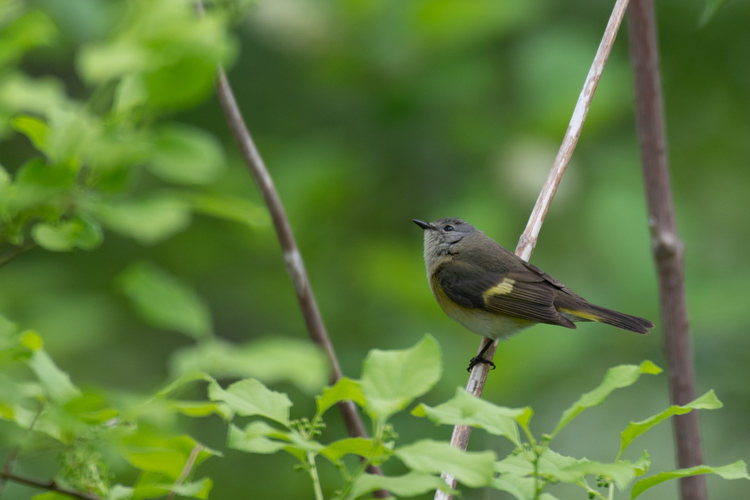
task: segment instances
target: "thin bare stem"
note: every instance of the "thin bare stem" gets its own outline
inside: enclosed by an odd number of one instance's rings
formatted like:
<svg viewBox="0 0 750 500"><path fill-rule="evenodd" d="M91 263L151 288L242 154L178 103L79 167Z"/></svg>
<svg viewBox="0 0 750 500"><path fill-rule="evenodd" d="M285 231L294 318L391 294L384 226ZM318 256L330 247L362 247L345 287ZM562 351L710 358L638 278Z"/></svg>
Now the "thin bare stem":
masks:
<svg viewBox="0 0 750 500"><path fill-rule="evenodd" d="M180 475L175 482L175 486L180 486L186 479L189 475L196 461L201 450L202 450L206 447L202 444L198 444L194 446L182 470ZM176 495L176 491L172 490L167 497L168 500L172 500Z"/></svg>
<svg viewBox="0 0 750 500"><path fill-rule="evenodd" d="M6 480L34 487L51 491L83 500L104 500L104 499L94 494L81 492L61 486L53 480L44 481L20 475L5 471L0 471L0 478Z"/></svg>
<svg viewBox="0 0 750 500"><path fill-rule="evenodd" d="M247 167L259 188L270 213L283 253L287 271L293 284L301 311L311 339L323 348L326 353L332 368L332 383L342 378L342 372L333 347L328 335L314 297L302 258L292 232L290 224L270 174L253 140L245 123L235 97L223 68L219 68L216 91L227 121ZM354 403L346 400L337 404L348 433L351 437L367 437L367 433ZM368 471L383 475L379 467L371 466ZM203 5L199 0L197 4L199 12L203 14ZM386 492L375 492L377 496L386 495Z"/></svg>
<svg viewBox="0 0 750 500"><path fill-rule="evenodd" d="M603 37L583 86L560 148L551 170L539 196L525 229L521 236L515 253L524 260L528 261L536 245L538 235L551 202L569 162L578 140L595 91L617 34L629 0L617 0L604 33ZM489 366L483 363L478 365L473 369L465 390L480 398L489 372ZM466 451L471 431L470 426L455 426L452 434L451 445ZM485 352L485 359L492 360L496 351L497 341ZM438 490L435 495L435 500L449 500L453 496ZM442 474L451 489L456 488L456 479L450 475ZM481 349L485 339L481 339L478 353Z"/></svg>
<svg viewBox="0 0 750 500"><path fill-rule="evenodd" d="M19 256L37 246L35 242L24 244L16 246L4 253L0 255L0 267L4 266Z"/></svg>
<svg viewBox="0 0 750 500"><path fill-rule="evenodd" d="M3 471L9 474L21 448L20 442L10 452L3 466ZM39 408L31 423L25 431L22 440L28 436L36 424L44 409L44 404L40 404ZM0 480L0 498L9 479L4 478Z"/></svg>
<svg viewBox="0 0 750 500"><path fill-rule="evenodd" d="M661 314L668 378L672 405L683 405L695 399L695 379L688 324L684 278L683 244L678 236L670 183L656 28L653 0L633 0L628 21L631 60L635 78L636 116L649 218L652 234L652 247L658 275ZM702 458L698 412L672 417L675 438L678 467L685 468L701 465ZM681 500L707 500L705 475L680 479Z"/></svg>

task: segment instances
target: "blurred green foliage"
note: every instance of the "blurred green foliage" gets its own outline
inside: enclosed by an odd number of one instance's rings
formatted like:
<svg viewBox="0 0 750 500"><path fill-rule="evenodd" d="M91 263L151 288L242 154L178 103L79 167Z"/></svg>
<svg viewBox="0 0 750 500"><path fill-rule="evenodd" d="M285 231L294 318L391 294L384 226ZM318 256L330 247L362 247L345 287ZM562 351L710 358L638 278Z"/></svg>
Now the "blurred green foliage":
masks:
<svg viewBox="0 0 750 500"><path fill-rule="evenodd" d="M45 351L80 384L113 387L124 393L154 390L185 366L221 367L215 353L247 353L249 340L285 335L302 339L307 336L267 213L230 137L211 88L217 62L226 64L243 113L278 187L310 274L313 288L345 374L355 377L365 353L374 348L403 348L430 331L443 347L445 376L425 398L428 404L446 400L467 380L463 367L480 340L443 316L429 292L423 271L421 233L409 220L460 216L513 249L549 168L612 6L591 0L509 2L440 0L267 0L256 2L215 2L202 20L188 1L0 0L0 229L5 255L19 245L25 252L0 269L0 313L43 334ZM688 296L699 394L713 387L727 406L722 412L702 413L705 461L714 465L747 458L750 436L743 428L750 405L745 366L748 349L748 223L750 71L745 55L750 52L750 3L718 2L662 0L657 5L670 152L678 224L686 246ZM632 110L632 86L624 30L605 70L571 166L550 211L532 262L596 303L658 321L658 307ZM638 338L602 325L585 325L573 332L540 325L500 345L484 398L508 406L534 406L541 425L583 387L593 385L605 367L662 357L660 331ZM555 442L562 453L605 461L614 443L593 438L662 410L668 400L664 379L643 381L639 394L624 389L609 404L580 417ZM306 478L288 481L286 463L274 456L260 459L230 451L233 469L211 459L199 469L214 480L214 498L242 498L250 482L257 499L308 497ZM165 318L157 326L145 324L120 290L134 260L149 262L145 286L197 291L211 313L209 319ZM225 423L216 417L183 427L209 447L224 450ZM670 470L673 455L670 430L663 425L650 433L652 460ZM450 429L426 427L411 417L395 415L401 433L420 438L448 439ZM741 497L745 485L708 479L711 494L723 498ZM669 483L647 491L641 498L675 499L675 487ZM504 448L496 437L474 437L471 449ZM242 361L233 360L223 376L243 378ZM28 490L8 485L7 498L28 498ZM205 348L179 332L189 332L202 336ZM333 418L326 433L342 435ZM300 404L292 418L314 411ZM299 389L282 381L281 387L294 396ZM175 278L160 283L158 269ZM318 360L310 373L323 373Z"/></svg>

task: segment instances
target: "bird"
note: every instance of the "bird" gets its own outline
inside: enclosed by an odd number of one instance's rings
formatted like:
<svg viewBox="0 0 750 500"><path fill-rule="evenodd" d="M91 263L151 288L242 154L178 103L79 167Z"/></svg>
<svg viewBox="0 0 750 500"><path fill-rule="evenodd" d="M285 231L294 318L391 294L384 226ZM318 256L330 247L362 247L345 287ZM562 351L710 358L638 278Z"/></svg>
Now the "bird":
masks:
<svg viewBox="0 0 750 500"><path fill-rule="evenodd" d="M439 219L431 223L413 219L416 224L424 230L424 257L430 289L443 311L451 318L469 330L489 339L478 355L470 360L469 371L481 363L489 364L494 369L496 365L482 356L494 341L505 338L540 322L575 329L575 322L599 322L644 335L655 326L651 321L595 305L574 293L559 281L502 246L469 223L461 219L449 217Z"/></svg>

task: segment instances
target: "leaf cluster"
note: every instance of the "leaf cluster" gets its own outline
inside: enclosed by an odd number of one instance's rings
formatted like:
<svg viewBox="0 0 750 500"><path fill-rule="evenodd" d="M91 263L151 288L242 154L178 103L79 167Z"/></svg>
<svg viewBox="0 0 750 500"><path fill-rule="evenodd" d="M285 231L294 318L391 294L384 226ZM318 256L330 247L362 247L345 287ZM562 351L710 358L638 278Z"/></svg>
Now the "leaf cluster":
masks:
<svg viewBox="0 0 750 500"><path fill-rule="evenodd" d="M243 428L232 424L229 429L228 446L245 452L266 454L284 451L296 458L312 480L317 500L324 497L318 476L316 458L321 457L332 463L341 473L342 485L330 498L351 499L366 497L376 490L386 489L396 496L413 496L437 489L450 491L440 474L448 474L467 488L490 487L510 493L519 500L554 499L547 486L563 483L578 485L592 498L614 499L616 490L630 493L629 498L634 499L649 488L666 480L711 472L727 479L749 478L743 461L721 467L706 466L664 472L644 478L651 464L647 450L635 462L621 458L632 441L672 415L683 414L695 409L716 409L722 407L712 390L685 406L674 406L641 422L632 422L621 434L621 446L613 462L605 463L561 455L549 448L555 437L584 410L603 404L614 390L632 385L644 374L656 375L662 371L649 361L636 365L623 365L610 369L599 386L583 395L564 412L553 431L536 439L530 428L532 408L508 409L477 398L458 387L454 398L433 408L421 403L411 413L442 425L468 425L507 439L515 446L511 455L499 460L493 451L465 452L439 441L423 440L405 445L397 445L397 435L388 421L395 414L402 411L418 397L429 391L441 376L442 368L440 348L429 334L412 348L399 351L371 351L363 365L361 380L342 379L316 397L317 411L310 420L289 421L289 410L292 404L286 395L271 391L256 380L243 380L223 389L214 382L209 389L209 399L227 404L236 415L262 417L272 423L254 419ZM352 401L371 418L373 438L347 438L324 444L317 439L322 433L324 412L341 401ZM368 464L379 465L395 457L411 471L403 476L380 476L365 473ZM347 455L357 455L361 460L352 468L342 459Z"/></svg>

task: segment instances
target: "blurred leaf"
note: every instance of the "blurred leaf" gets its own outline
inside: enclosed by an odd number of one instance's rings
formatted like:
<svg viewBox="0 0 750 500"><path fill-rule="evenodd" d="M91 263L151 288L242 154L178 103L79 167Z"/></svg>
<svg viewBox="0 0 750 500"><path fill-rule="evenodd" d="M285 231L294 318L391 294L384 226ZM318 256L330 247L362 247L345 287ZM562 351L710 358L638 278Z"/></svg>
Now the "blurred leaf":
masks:
<svg viewBox="0 0 750 500"><path fill-rule="evenodd" d="M230 420L234 414L229 407L225 404L207 401L169 401L169 406L182 414L192 417L202 417L209 416L213 414L219 415L223 420Z"/></svg>
<svg viewBox="0 0 750 500"><path fill-rule="evenodd" d="M210 313L206 304L197 294L186 285L151 263L139 262L132 265L117 278L117 286L124 295L128 297L138 313L144 320L158 327L178 331L195 338L210 336L212 332Z"/></svg>
<svg viewBox="0 0 750 500"><path fill-rule="evenodd" d="M316 397L317 412L321 415L331 407L341 401L352 401L361 407L365 407L365 400L361 390L360 382L344 377L338 380L334 386L323 388L322 395Z"/></svg>
<svg viewBox="0 0 750 500"><path fill-rule="evenodd" d="M211 400L225 402L237 415L248 416L257 415L266 417L289 427L289 413L292 403L286 394L271 391L258 381L253 379L246 379L232 384L225 390L216 382L210 382L208 393Z"/></svg>
<svg viewBox="0 0 750 500"><path fill-rule="evenodd" d="M250 453L267 454L275 453L286 448L289 444L285 434L270 426L264 422L257 421L249 423L243 431L232 423L230 426L227 442L227 447ZM269 436L273 436L277 439L284 439L284 441L270 439Z"/></svg>
<svg viewBox="0 0 750 500"><path fill-rule="evenodd" d="M122 456L132 465L140 470L161 473L172 479L179 477L192 451L199 443L189 436L170 436L164 435L151 428L141 426L135 434L124 437L122 441ZM220 452L204 447L198 452L194 467L196 467L211 456L221 456Z"/></svg>
<svg viewBox="0 0 750 500"><path fill-rule="evenodd" d="M12 114L23 112L32 112L47 116L50 110L60 108L66 100L63 84L56 79L48 77L40 78L30 78L21 72L4 75L0 80L0 108L5 108Z"/></svg>
<svg viewBox="0 0 750 500"><path fill-rule="evenodd" d="M514 496L518 500L530 500L534 499L535 482L533 478L529 477L522 477L512 474L506 474L493 478L491 486L496 489L507 492Z"/></svg>
<svg viewBox="0 0 750 500"><path fill-rule="evenodd" d="M35 158L26 163L15 175L15 180L16 184L32 187L57 188L67 188L71 187L76 183L77 171L69 165L60 165L50 166L40 159Z"/></svg>
<svg viewBox="0 0 750 500"><path fill-rule="evenodd" d="M553 467L540 468L540 473L550 477L558 481L575 484L582 480L587 475L601 475L612 479L621 491L625 489L635 477L635 472L629 461L623 461L615 463L603 463L591 461L583 459L574 464L563 468Z"/></svg>
<svg viewBox="0 0 750 500"><path fill-rule="evenodd" d="M374 418L386 420L393 414L403 409L417 397L429 391L439 379L442 373L442 363L440 347L432 336L426 334L422 340L410 349L386 351L374 349L369 352L363 364L361 386L367 405L367 412Z"/></svg>
<svg viewBox="0 0 750 500"><path fill-rule="evenodd" d="M30 358L25 361L35 374L51 400L58 403L65 403L81 396L81 391L72 383L68 374L64 372L59 368L45 351L38 349L33 352Z"/></svg>
<svg viewBox="0 0 750 500"><path fill-rule="evenodd" d="M266 209L255 204L248 200L219 193L183 193L181 197L193 206L193 211L241 223L253 228L266 227L270 226L270 217Z"/></svg>
<svg viewBox="0 0 750 500"><path fill-rule="evenodd" d="M716 14L729 0L706 0L706 4L700 19L699 24L700 27L705 27L713 18Z"/></svg>
<svg viewBox="0 0 750 500"><path fill-rule="evenodd" d="M346 454L354 454L367 459L376 466L388 459L392 451L390 448L386 448L381 445L377 446L375 442L372 438L367 439L359 437L347 438L336 441L328 445L319 452L334 463L339 462Z"/></svg>
<svg viewBox="0 0 750 500"><path fill-rule="evenodd" d="M410 497L436 490L448 492L452 491L443 479L438 476L417 472L411 472L401 476L384 476L372 474L363 474L358 477L352 485L351 498L355 499L373 491L382 489L387 491L394 495L404 497Z"/></svg>
<svg viewBox="0 0 750 500"><path fill-rule="evenodd" d="M186 203L174 197L162 195L157 195L146 198L110 203L90 203L86 205L86 209L99 219L103 224L121 235L132 237L141 243L147 245L158 243L185 229L190 223L190 211Z"/></svg>
<svg viewBox="0 0 750 500"><path fill-rule="evenodd" d="M602 404L615 389L626 387L631 385L637 381L641 374L659 374L662 370L650 361L643 361L640 366L634 365L623 365L612 368L608 370L602 383L595 389L583 395L568 409L563 414L552 435L553 437L584 410Z"/></svg>
<svg viewBox="0 0 750 500"><path fill-rule="evenodd" d="M203 478L195 482L183 483L179 485L173 484L168 484L162 485L166 490L174 492L181 496L189 497L204 500L208 499L209 493L212 489L213 483L210 478Z"/></svg>
<svg viewBox="0 0 750 500"><path fill-rule="evenodd" d="M79 72L84 80L90 82L105 82L111 79L144 71L158 63L158 55L144 47L137 45L134 41L125 39L102 44L85 46L79 51L77 64Z"/></svg>
<svg viewBox="0 0 750 500"><path fill-rule="evenodd" d="M144 83L140 75L135 75L129 74L124 76L117 86L113 106L113 111L118 115L122 115L131 111L136 107L146 103L148 98L148 93Z"/></svg>
<svg viewBox="0 0 750 500"><path fill-rule="evenodd" d="M199 371L206 372L217 378L256 378L268 384L284 381L289 381L308 394L314 394L325 384L329 376L329 363L322 350L310 341L275 337L266 337L239 346L218 339L181 349L174 354L171 361L172 373L181 374Z"/></svg>
<svg viewBox="0 0 750 500"><path fill-rule="evenodd" d="M102 231L99 225L81 217L77 216L70 219L53 224L43 222L35 225L32 229L32 237L41 247L51 251L69 251L76 247L86 250L93 250L101 244L103 237Z"/></svg>
<svg viewBox="0 0 750 500"><path fill-rule="evenodd" d="M664 411L645 420L638 422L631 422L627 428L621 434L621 446L617 457L620 458L625 450L633 440L653 427L668 418L674 415L680 415L688 413L694 409L719 409L724 405L717 399L713 389L694 401L683 406L674 405Z"/></svg>
<svg viewBox="0 0 750 500"><path fill-rule="evenodd" d="M456 391L456 395L450 400L433 408L422 404L413 410L412 414L419 417L426 416L436 424L465 425L482 428L491 434L504 436L520 447L519 434L515 419L529 412L531 408L514 409L498 406L469 394L465 389L459 387Z"/></svg>
<svg viewBox="0 0 750 500"><path fill-rule="evenodd" d="M196 381L211 381L214 379L207 374L200 372L190 372L182 375L164 388L158 391L155 395L155 397L164 398L172 394L184 386Z"/></svg>
<svg viewBox="0 0 750 500"><path fill-rule="evenodd" d="M324 447L319 443L302 438L297 432L291 432L281 431L261 421L255 421L250 423L242 430L231 424L228 439L228 447L252 453L268 454L283 450L305 462L307 452L319 453Z"/></svg>
<svg viewBox="0 0 750 500"><path fill-rule="evenodd" d="M180 184L195 185L207 184L216 179L225 165L225 161L222 147L215 137L200 129L181 125L174 124L163 126L156 131L154 148L151 159L146 164L147 168L154 174L167 181Z"/></svg>
<svg viewBox="0 0 750 500"><path fill-rule="evenodd" d="M57 29L47 14L39 10L30 10L22 15L6 26L2 26L0 33L0 66L11 63L15 63L24 53L30 49L41 46L49 45L57 38Z"/></svg>
<svg viewBox="0 0 750 500"><path fill-rule="evenodd" d="M38 150L42 152L46 152L46 140L48 132L47 124L43 121L37 118L30 116L22 115L14 118L11 122L13 128L27 136Z"/></svg>
<svg viewBox="0 0 750 500"><path fill-rule="evenodd" d="M660 473L648 478L643 479L635 483L631 492L631 499L634 499L648 489L667 480L704 474L715 474L727 480L740 479L746 479L750 480L745 462L741 460L731 464L720 467L712 467L703 465L685 469L679 469Z"/></svg>
<svg viewBox="0 0 750 500"><path fill-rule="evenodd" d="M429 440L424 440L399 448L395 452L396 456L409 467L415 471L439 474L445 472L454 476L460 482L471 487L480 487L489 485L494 475L494 464L496 460L496 454L490 451L478 452L466 452L452 446L448 443Z"/></svg>

